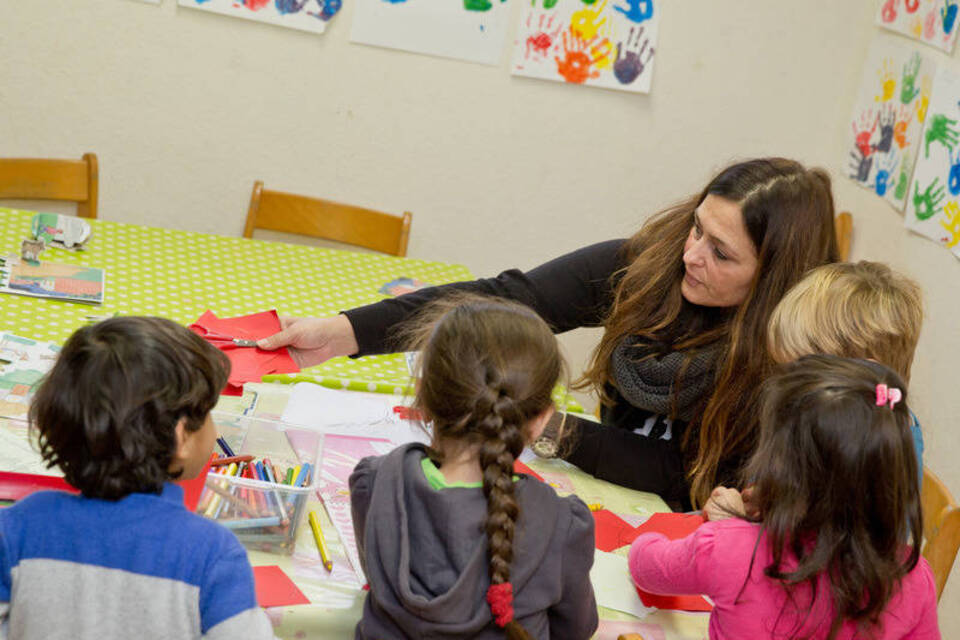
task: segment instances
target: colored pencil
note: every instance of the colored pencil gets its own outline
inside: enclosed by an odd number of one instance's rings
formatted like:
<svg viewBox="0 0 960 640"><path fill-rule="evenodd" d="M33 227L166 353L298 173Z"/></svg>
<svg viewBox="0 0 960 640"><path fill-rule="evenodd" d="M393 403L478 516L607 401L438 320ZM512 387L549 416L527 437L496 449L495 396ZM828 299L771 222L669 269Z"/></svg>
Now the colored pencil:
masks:
<svg viewBox="0 0 960 640"><path fill-rule="evenodd" d="M308 518L313 535L321 557L322 562L327 571L332 571L332 561L328 552L320 524L316 512L310 511Z"/></svg>

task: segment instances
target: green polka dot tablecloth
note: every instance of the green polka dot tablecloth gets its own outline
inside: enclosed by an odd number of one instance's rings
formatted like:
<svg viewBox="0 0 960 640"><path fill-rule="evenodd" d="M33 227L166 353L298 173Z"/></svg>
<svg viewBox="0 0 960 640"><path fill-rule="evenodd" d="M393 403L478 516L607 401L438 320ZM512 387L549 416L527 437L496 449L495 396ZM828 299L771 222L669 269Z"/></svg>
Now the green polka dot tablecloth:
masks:
<svg viewBox="0 0 960 640"><path fill-rule="evenodd" d="M375 302L386 297L378 291L384 284L401 277L415 278L430 284L449 283L474 277L464 266L413 259L141 226L91 219L92 237L81 252L48 246L40 260L98 267L106 270L105 302L99 306L0 293L0 329L25 337L62 343L74 330L87 322L87 315L157 315L190 325L208 308L220 317L241 316L273 308L282 316L328 316L348 308ZM335 358L297 374L266 376L268 382L311 381L328 387L402 394L409 388L409 374L402 354L357 358ZM0 208L0 254L19 253L21 240L29 236L32 212Z"/></svg>

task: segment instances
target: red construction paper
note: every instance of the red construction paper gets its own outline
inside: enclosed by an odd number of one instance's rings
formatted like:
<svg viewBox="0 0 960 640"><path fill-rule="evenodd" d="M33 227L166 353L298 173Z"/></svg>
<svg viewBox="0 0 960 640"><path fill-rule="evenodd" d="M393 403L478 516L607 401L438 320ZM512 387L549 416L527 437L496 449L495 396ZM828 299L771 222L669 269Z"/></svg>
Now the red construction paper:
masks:
<svg viewBox="0 0 960 640"><path fill-rule="evenodd" d="M637 534L653 532L661 533L672 540L684 538L697 529L706 519L700 514L670 513L656 513L635 530ZM711 611L713 607L709 602L699 595L659 595L649 593L637 588L638 595L645 606L661 609L670 609L688 611Z"/></svg>
<svg viewBox="0 0 960 640"><path fill-rule="evenodd" d="M267 351L254 347L238 347L226 338L235 338L256 340L268 337L282 330L280 320L275 310L268 311L234 318L217 318L213 312L208 310L197 319L189 328L225 353L231 362L231 372L223 395L241 395L244 382L258 382L264 375L278 373L294 373L300 370L287 349L283 348L273 351Z"/></svg>
<svg viewBox="0 0 960 640"><path fill-rule="evenodd" d="M35 492L43 490L61 490L76 494L80 492L67 483L62 477L8 472L0 472L0 500L8 500L17 501Z"/></svg>
<svg viewBox="0 0 960 640"><path fill-rule="evenodd" d="M303 604L311 603L302 592L279 566L253 566L257 603L263 608Z"/></svg>
<svg viewBox="0 0 960 640"><path fill-rule="evenodd" d="M519 460L515 460L514 469L514 473L522 473L533 477L542 482L543 482L543 478L536 472L524 463Z"/></svg>
<svg viewBox="0 0 960 640"><path fill-rule="evenodd" d="M216 454L212 454L206 465L201 472L196 478L178 481L174 483L184 488L184 504L188 511L194 512L196 508L205 485L206 478L211 465L211 461L216 458Z"/></svg>
<svg viewBox="0 0 960 640"><path fill-rule="evenodd" d="M596 548L606 552L610 552L621 547L629 545L640 533L637 529L609 510L601 509L593 512L595 527Z"/></svg>

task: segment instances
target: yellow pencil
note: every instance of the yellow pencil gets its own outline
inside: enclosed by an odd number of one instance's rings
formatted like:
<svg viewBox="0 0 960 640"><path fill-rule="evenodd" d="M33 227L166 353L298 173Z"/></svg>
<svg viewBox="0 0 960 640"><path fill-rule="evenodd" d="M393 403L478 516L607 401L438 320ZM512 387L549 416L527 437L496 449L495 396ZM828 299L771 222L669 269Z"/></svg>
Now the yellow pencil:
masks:
<svg viewBox="0 0 960 640"><path fill-rule="evenodd" d="M309 523L322 560L323 564L327 571L332 571L332 562L330 558L316 512L311 510L308 517Z"/></svg>
<svg viewBox="0 0 960 640"><path fill-rule="evenodd" d="M597 511L605 509L603 503L592 503L587 505L590 511Z"/></svg>
<svg viewBox="0 0 960 640"><path fill-rule="evenodd" d="M290 484L294 484L293 483L298 476L301 469L301 465L298 464L293 468L292 479Z"/></svg>

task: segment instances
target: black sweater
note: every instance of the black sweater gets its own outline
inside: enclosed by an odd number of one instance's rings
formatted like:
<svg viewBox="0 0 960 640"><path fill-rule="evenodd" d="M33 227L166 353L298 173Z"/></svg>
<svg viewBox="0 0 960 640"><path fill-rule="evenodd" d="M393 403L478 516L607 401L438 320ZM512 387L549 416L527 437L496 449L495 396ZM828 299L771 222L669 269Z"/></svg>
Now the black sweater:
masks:
<svg viewBox="0 0 960 640"><path fill-rule="evenodd" d="M507 298L530 306L558 333L581 327L600 327L613 301L613 290L618 278L617 272L627 266L623 250L626 241L621 239L598 243L556 258L525 273L515 269L505 271L495 277L428 288L344 312L352 324L359 347L359 356L392 352L401 347L392 340L392 332L428 302L450 291L465 291ZM677 420L671 424L665 418L631 405L614 389L608 389L616 403L602 411L602 425L570 416L566 424L573 420L573 447L564 457L573 464L601 479L634 489L655 492L672 504L687 505L688 490L680 444L685 425Z"/></svg>

